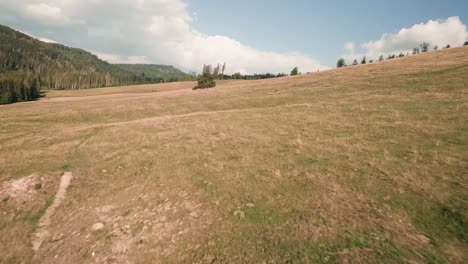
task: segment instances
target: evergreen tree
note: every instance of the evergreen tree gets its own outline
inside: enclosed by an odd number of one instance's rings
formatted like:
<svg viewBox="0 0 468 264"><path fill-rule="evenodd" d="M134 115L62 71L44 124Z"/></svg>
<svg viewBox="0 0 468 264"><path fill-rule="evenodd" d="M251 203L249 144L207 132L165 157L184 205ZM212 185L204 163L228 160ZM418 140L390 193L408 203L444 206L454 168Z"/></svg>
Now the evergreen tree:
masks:
<svg viewBox="0 0 468 264"><path fill-rule="evenodd" d="M367 60L365 56L364 56L361 61L361 64L367 64Z"/></svg>
<svg viewBox="0 0 468 264"><path fill-rule="evenodd" d="M224 80L224 76L226 68L226 64L225 61L222 67L222 74Z"/></svg>
<svg viewBox="0 0 468 264"><path fill-rule="evenodd" d="M464 46L468 46L468 42L467 40L464 44Z"/></svg>
<svg viewBox="0 0 468 264"><path fill-rule="evenodd" d="M292 76L298 75L299 73L298 67L294 67L290 74Z"/></svg>
<svg viewBox="0 0 468 264"><path fill-rule="evenodd" d="M420 49L417 47L418 48L414 48L413 51L413 55L418 54L420 53Z"/></svg>
<svg viewBox="0 0 468 264"><path fill-rule="evenodd" d="M420 44L420 48L421 52L425 53L426 52L429 50L430 44L426 42Z"/></svg>
<svg viewBox="0 0 468 264"><path fill-rule="evenodd" d="M213 74L212 74L214 79L219 79L220 69L221 71L220 67L221 67L219 63L217 65L213 70Z"/></svg>
<svg viewBox="0 0 468 264"><path fill-rule="evenodd" d="M202 76L201 74L198 78L198 82L197 86L194 87L193 90L211 88L216 86L216 82L214 81L213 74L212 66L210 65L204 65L203 67Z"/></svg>
<svg viewBox="0 0 468 264"><path fill-rule="evenodd" d="M233 74L232 78L233 76L233 79L242 79L242 74L239 72L238 71L237 73Z"/></svg>
<svg viewBox="0 0 468 264"><path fill-rule="evenodd" d="M337 64L337 68L345 67L346 65L345 60L344 58L340 58L339 60L338 58Z"/></svg>
<svg viewBox="0 0 468 264"><path fill-rule="evenodd" d="M358 61L356 59L354 60L352 65L355 66L353 65L358 65Z"/></svg>
<svg viewBox="0 0 468 264"><path fill-rule="evenodd" d="M0 74L0 104L5 104L24 101L30 101L39 98L40 94L40 81L39 77L35 74L29 71L11 71L6 73Z"/></svg>
<svg viewBox="0 0 468 264"><path fill-rule="evenodd" d="M384 56L382 55L380 55L379 60L379 61L383 61L384 60Z"/></svg>

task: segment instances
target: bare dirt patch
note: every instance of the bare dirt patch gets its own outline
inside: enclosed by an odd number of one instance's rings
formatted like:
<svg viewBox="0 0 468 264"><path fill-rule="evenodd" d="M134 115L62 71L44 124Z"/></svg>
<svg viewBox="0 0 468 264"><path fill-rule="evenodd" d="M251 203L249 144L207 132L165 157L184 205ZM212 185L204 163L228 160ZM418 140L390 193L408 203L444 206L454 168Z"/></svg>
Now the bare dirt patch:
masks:
<svg viewBox="0 0 468 264"><path fill-rule="evenodd" d="M39 222L38 229L32 242L34 252L38 250L42 244L50 235L48 228L49 224L50 226L51 218L55 211L65 197L67 187L70 183L73 176L71 172L67 172L62 176L58 191L52 204L46 211L44 215L41 218Z"/></svg>
<svg viewBox="0 0 468 264"><path fill-rule="evenodd" d="M30 199L34 195L36 191L34 187L39 181L37 175L32 175L28 176L18 179L12 180L5 182L1 185L0 192L0 197L3 199L10 199L20 201L26 201Z"/></svg>

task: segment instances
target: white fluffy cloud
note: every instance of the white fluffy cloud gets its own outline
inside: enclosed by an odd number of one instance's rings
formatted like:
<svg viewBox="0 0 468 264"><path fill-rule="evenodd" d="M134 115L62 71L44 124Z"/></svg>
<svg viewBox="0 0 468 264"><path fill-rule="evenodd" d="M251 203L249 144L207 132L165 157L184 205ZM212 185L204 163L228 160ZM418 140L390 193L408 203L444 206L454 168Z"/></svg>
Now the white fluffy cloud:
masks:
<svg viewBox="0 0 468 264"><path fill-rule="evenodd" d="M298 66L302 72L328 69L318 61L300 52L283 53L264 51L246 45L227 36L209 35L200 32L194 28L192 23L194 19L187 11L187 3L183 0L30 0L0 0L0 23L7 22L13 26L17 24L28 28L20 28L36 35L55 39L69 45L77 46L94 51L98 56L111 62L138 63L154 63L171 64L186 70L199 70L203 64L213 64L226 62L228 66L228 72L254 73L271 72L289 72L294 66Z"/></svg>
<svg viewBox="0 0 468 264"><path fill-rule="evenodd" d="M68 17L63 14L61 8L44 3L33 3L25 5L22 11L24 16L28 17L40 22L51 25L56 24L69 23Z"/></svg>
<svg viewBox="0 0 468 264"><path fill-rule="evenodd" d="M391 33L383 34L381 38L377 40L360 44L360 50L356 51L354 42L345 43L344 49L346 53L343 56L349 63L356 58L358 59L364 55L372 59L376 59L381 55L387 55L411 52L413 48L418 47L421 42L428 42L433 46L437 45L441 47L448 45L455 46L459 46L468 40L468 33L467 28L460 19L459 17L450 17L445 20L429 20L429 22L417 24L409 28L403 28L397 33Z"/></svg>

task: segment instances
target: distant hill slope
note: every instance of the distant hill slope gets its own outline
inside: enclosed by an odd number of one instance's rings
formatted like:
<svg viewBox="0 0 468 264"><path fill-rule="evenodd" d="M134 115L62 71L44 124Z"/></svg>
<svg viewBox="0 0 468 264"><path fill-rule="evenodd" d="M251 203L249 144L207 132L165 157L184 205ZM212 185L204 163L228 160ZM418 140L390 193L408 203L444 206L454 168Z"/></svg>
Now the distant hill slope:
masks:
<svg viewBox="0 0 468 264"><path fill-rule="evenodd" d="M176 68L172 66L165 65L147 64L113 64L116 66L128 72L130 72L138 76L153 79L160 79L164 81L164 82L168 82L182 80L187 78L187 74Z"/></svg>
<svg viewBox="0 0 468 264"><path fill-rule="evenodd" d="M175 77L182 77L183 73L176 69L168 66L162 67L150 67L158 70L162 75L155 73L149 74L149 70L144 72L144 76L137 70L133 70L131 66L125 67L114 65L100 59L91 53L81 49L73 48L58 44L45 43L5 26L0 25L0 73L12 71L19 71L32 72L39 75L41 86L53 89L78 89L133 84L158 83L162 80L166 81L170 80L176 80ZM171 71L164 68L171 68ZM140 69L140 65L135 68ZM164 75L165 71L168 75Z"/></svg>

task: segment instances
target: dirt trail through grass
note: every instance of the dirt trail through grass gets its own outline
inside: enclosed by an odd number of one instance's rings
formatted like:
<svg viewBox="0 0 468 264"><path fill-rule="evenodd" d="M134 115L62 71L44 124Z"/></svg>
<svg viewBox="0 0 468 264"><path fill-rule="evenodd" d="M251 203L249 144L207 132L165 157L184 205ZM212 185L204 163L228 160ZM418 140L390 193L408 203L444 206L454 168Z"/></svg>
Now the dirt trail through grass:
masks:
<svg viewBox="0 0 468 264"><path fill-rule="evenodd" d="M290 104L268 107L239 108L223 110L205 111L194 112L185 114L173 115L167 115L157 116L126 121L107 123L74 127L70 130L73 132L90 129L106 127L110 127L126 125L136 123L146 122L160 120L166 120L176 118L180 118L196 116L205 115L212 115L226 113L246 112L249 111L262 110L279 108L304 107L309 107L313 104L305 103L301 103L297 104Z"/></svg>
<svg viewBox="0 0 468 264"><path fill-rule="evenodd" d="M49 237L48 225L49 226L51 221L51 217L59 206L64 198L65 198L66 190L70 183L73 176L71 172L65 172L61 179L60 185L53 202L51 206L47 209L45 213L42 217L39 222L38 229L32 242L34 252L37 251L40 247L44 240Z"/></svg>

